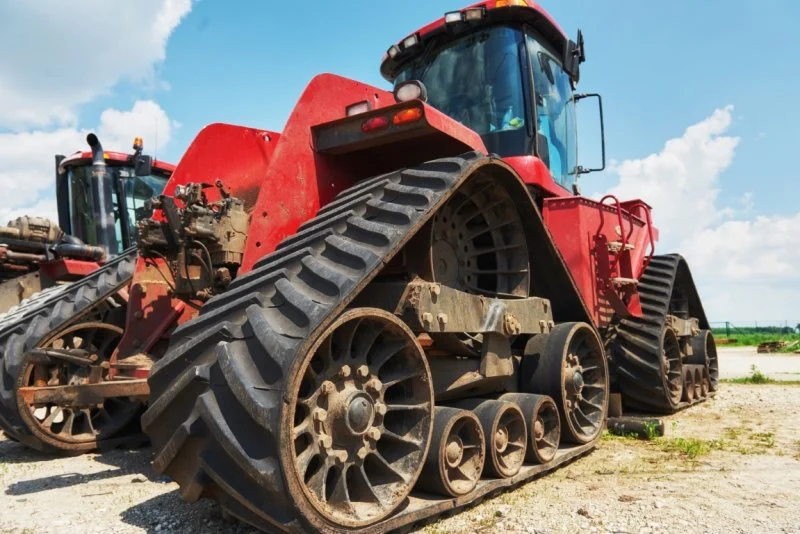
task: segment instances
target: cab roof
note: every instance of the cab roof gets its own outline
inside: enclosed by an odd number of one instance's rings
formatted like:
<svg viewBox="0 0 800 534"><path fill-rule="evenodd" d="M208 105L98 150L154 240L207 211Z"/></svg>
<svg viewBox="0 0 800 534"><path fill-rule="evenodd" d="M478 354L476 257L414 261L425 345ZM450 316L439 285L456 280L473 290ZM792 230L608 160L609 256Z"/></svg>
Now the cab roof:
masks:
<svg viewBox="0 0 800 534"><path fill-rule="evenodd" d="M490 26L505 22L527 22L542 34L558 51L563 53L567 47L568 37L552 16L533 0L485 0L471 5L460 10L463 14L471 10L483 10L483 15L479 20L447 23L444 16L430 23L392 45L382 58L380 70L383 77L392 83L399 71L409 61L425 50L425 46L431 39L443 36L445 41L452 39L458 35L473 28ZM417 42L409 46L404 45L410 40ZM398 53L393 55L393 49Z"/></svg>

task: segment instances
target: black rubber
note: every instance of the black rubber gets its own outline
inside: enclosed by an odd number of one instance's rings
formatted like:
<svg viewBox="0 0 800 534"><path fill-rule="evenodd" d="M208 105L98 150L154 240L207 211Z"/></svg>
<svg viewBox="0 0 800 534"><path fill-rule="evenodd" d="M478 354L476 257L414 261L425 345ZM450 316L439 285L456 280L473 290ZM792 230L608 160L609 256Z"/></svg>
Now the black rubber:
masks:
<svg viewBox="0 0 800 534"><path fill-rule="evenodd" d="M16 395L16 384L27 352L53 333L63 328L85 312L130 282L135 268L137 255L134 247L80 280L72 283L54 287L35 295L0 317L0 356L2 360L0 386L0 428L11 438L43 452L60 452L56 448L44 442L32 433L20 416Z"/></svg>
<svg viewBox="0 0 800 534"><path fill-rule="evenodd" d="M155 448L154 469L174 478L186 500L212 496L232 515L261 529L348 530L321 519L282 466L288 464L291 448L284 438L292 386L298 366L312 342L450 196L470 173L494 161L475 152L460 157L441 159L360 182L341 194L246 274L236 279L228 291L205 304L198 317L174 331L166 356L156 363L150 376L151 404L141 421Z"/></svg>
<svg viewBox="0 0 800 534"><path fill-rule="evenodd" d="M638 287L643 313L643 318L625 318L619 324L616 338L611 346L611 367L615 390L621 393L625 407L633 410L660 413L672 413L681 408L680 398L676 402L668 393L665 378L665 367L662 363L662 344L667 314L673 314L687 319L691 316L699 318L701 328L708 328L704 313L699 304L699 299L684 259L678 254L654 256L641 278ZM683 294L683 304L676 299L677 293ZM682 287L677 291L676 279L680 281Z"/></svg>

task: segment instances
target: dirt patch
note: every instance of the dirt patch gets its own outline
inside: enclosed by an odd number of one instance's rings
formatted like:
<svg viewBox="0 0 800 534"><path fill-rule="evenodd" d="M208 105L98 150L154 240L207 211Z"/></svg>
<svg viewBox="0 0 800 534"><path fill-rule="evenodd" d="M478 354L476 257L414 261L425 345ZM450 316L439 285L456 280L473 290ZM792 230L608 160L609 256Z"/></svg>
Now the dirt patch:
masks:
<svg viewBox="0 0 800 534"><path fill-rule="evenodd" d="M666 419L666 436L651 443L605 435L597 450L562 469L511 492L504 493L458 515L424 527L425 533L498 532L544 533L571 532L800 532L800 419L800 386L724 384L716 399ZM137 532L250 533L252 528L224 519L211 501L183 504L175 484L153 474L149 464L152 452L147 448L67 458L49 458L4 438L0 440L0 533Z"/></svg>

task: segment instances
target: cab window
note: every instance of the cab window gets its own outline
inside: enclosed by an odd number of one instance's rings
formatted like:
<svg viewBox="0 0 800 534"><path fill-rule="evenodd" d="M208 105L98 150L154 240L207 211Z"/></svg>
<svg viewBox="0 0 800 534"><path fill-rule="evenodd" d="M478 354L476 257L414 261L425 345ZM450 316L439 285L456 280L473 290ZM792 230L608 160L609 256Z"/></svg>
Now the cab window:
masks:
<svg viewBox="0 0 800 534"><path fill-rule="evenodd" d="M537 143L538 153L548 167L555 181L564 188L571 191L577 175L577 139L575 107L571 82L568 75L564 72L559 61L530 34L526 36L534 79L535 107L537 122Z"/></svg>

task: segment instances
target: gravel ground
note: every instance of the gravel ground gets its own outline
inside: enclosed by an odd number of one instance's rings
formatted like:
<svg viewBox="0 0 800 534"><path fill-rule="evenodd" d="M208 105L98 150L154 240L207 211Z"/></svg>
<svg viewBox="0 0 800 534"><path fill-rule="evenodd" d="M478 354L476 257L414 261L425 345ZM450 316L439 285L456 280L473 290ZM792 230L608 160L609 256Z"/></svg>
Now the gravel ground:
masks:
<svg viewBox="0 0 800 534"><path fill-rule="evenodd" d="M422 529L425 533L498 532L544 533L569 532L800 532L800 420L791 416L800 412L800 386L725 384L715 399L666 419L667 437L651 442L606 436L594 452L549 475ZM252 528L224 519L213 502L204 501L190 505L182 503L174 483L153 474L149 466L151 450L114 451L71 458L50 458L29 450L16 443L0 437L0 533L101 532L138 533L144 532L251 533ZM731 354L727 348L720 354L723 372ZM741 374L750 372L747 364Z"/></svg>

